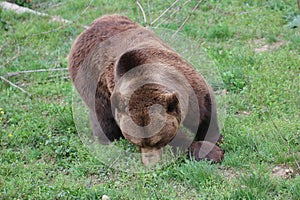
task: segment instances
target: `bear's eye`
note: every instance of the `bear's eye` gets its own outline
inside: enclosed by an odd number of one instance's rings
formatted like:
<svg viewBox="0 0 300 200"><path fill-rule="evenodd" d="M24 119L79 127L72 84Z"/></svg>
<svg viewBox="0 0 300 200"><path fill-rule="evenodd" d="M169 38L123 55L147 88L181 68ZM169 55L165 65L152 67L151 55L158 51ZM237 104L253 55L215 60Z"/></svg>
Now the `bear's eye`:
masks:
<svg viewBox="0 0 300 200"><path fill-rule="evenodd" d="M169 104L167 107L167 112L170 113L176 112L177 108L177 105L175 104Z"/></svg>

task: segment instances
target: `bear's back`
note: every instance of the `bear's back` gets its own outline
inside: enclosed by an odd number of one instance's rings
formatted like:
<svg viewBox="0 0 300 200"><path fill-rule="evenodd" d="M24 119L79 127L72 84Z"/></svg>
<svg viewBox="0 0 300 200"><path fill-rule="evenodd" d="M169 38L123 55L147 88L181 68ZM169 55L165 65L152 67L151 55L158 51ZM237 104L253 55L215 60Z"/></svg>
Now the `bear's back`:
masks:
<svg viewBox="0 0 300 200"><path fill-rule="evenodd" d="M74 81L78 71L80 67L90 52L98 45L102 42L122 32L132 29L141 28L141 26L133 22L124 16L116 15L107 15L95 20L88 29L83 32L78 36L71 49L69 56L69 69L71 76L72 80Z"/></svg>

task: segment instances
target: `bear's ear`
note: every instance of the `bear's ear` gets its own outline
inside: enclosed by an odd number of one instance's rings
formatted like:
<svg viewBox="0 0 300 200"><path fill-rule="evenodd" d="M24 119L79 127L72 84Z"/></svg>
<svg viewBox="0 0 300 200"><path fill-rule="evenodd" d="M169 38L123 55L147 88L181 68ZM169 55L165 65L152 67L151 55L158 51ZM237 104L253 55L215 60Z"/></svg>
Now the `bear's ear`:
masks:
<svg viewBox="0 0 300 200"><path fill-rule="evenodd" d="M167 104L167 112L170 112L168 113L176 111L178 108L179 101L177 96L178 96L176 92L172 92L172 93L165 94L165 100Z"/></svg>
<svg viewBox="0 0 300 200"><path fill-rule="evenodd" d="M134 68L140 65L144 64L144 62L146 57L147 56L143 54L142 50L131 50L126 52L125 52L119 59L116 64L115 73L116 77L118 78L122 77L125 73Z"/></svg>

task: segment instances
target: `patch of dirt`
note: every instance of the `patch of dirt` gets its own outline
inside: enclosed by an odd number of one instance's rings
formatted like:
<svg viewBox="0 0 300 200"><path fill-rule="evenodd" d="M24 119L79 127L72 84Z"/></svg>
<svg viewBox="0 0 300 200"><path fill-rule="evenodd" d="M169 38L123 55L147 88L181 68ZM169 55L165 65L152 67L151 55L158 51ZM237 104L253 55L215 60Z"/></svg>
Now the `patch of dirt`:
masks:
<svg viewBox="0 0 300 200"><path fill-rule="evenodd" d="M257 53L259 53L267 51L273 51L281 46L286 43L285 41L281 40L271 44L264 44L266 43L265 39L259 39L255 41L254 42L255 46L260 46L258 47L257 47L253 50Z"/></svg>
<svg viewBox="0 0 300 200"><path fill-rule="evenodd" d="M272 170L272 176L274 177L278 177L287 178L285 179L291 178L296 174L295 170L294 170L291 168L287 166L281 165L277 165L279 166L275 166Z"/></svg>
<svg viewBox="0 0 300 200"><path fill-rule="evenodd" d="M104 179L97 175L92 175L88 181L87 180L86 187L89 188L90 188L97 185L100 185L107 182L108 181Z"/></svg>
<svg viewBox="0 0 300 200"><path fill-rule="evenodd" d="M230 168L223 169L225 168L223 168L219 168L219 173L223 176L227 178L225 179L231 180L229 179L236 178L238 175L238 173L232 169Z"/></svg>

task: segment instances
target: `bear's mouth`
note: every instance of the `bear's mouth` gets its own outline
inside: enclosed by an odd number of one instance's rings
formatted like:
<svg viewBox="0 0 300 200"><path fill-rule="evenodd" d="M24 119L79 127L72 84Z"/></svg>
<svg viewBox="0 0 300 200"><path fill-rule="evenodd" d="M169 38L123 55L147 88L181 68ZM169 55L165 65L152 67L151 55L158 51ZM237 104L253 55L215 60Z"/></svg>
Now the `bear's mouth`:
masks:
<svg viewBox="0 0 300 200"><path fill-rule="evenodd" d="M176 133L171 136L167 137L161 137L165 134L159 135L155 135L151 137L147 138L136 138L124 132L122 132L125 138L131 142L132 143L140 147L142 155L142 163L146 166L152 166L160 162L162 158L162 148L169 144L171 140L175 137Z"/></svg>
<svg viewBox="0 0 300 200"><path fill-rule="evenodd" d="M136 145L142 148L160 148L165 146L174 138L176 134L172 134L171 136L162 137L165 135L163 134L156 135L149 137L142 138L140 137L136 137L132 135L125 132L122 132L122 133L127 140Z"/></svg>

